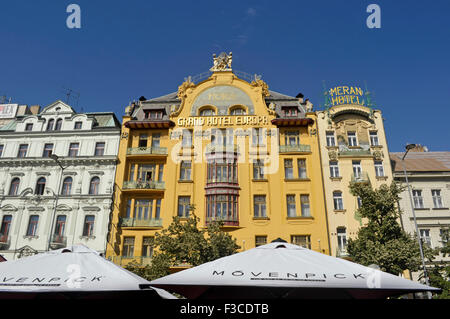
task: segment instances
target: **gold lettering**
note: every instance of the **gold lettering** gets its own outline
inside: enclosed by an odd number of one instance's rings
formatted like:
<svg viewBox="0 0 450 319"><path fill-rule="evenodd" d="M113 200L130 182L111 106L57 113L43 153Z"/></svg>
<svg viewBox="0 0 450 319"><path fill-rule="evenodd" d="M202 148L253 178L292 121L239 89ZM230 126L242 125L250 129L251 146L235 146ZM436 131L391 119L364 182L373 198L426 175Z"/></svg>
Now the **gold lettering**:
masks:
<svg viewBox="0 0 450 319"><path fill-rule="evenodd" d="M343 89L343 94L349 94L348 91L349 88L346 86L344 86Z"/></svg>

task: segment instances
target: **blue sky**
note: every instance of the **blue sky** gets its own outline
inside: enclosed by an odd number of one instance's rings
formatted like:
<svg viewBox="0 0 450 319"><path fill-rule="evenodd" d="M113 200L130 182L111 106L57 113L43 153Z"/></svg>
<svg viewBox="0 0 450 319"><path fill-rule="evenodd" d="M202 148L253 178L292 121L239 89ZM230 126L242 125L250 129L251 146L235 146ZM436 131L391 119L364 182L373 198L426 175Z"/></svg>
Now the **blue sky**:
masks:
<svg viewBox="0 0 450 319"><path fill-rule="evenodd" d="M324 80L328 87L343 85L367 86L374 94L376 106L383 112L390 151L403 151L405 143L419 143L427 146L432 151L449 151L450 85L450 0L412 1L347 0L343 1L232 1L110 1L62 0L21 1L0 1L0 95L6 95L19 103L45 106L58 99L65 100L64 87L80 93L77 112L114 111L120 119L128 102L142 95L149 98L175 92L186 76L205 72L212 66L212 53L233 51L233 69L262 75L270 89L293 96L300 92L312 101L317 110L323 102L322 89ZM381 9L381 29L370 29L366 27L367 5L377 3ZM81 29L68 29L66 8L71 2L81 6Z"/></svg>

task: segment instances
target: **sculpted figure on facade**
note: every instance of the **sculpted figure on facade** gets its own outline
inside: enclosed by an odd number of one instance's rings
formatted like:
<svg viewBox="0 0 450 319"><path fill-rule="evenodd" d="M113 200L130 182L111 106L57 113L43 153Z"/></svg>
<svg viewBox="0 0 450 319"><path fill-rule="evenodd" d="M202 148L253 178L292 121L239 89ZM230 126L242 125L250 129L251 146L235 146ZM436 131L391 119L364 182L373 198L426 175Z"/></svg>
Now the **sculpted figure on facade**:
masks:
<svg viewBox="0 0 450 319"><path fill-rule="evenodd" d="M213 67L209 70L213 72L222 71L231 71L232 57L232 52L230 52L227 56L227 54L223 52L217 57L216 54L213 54Z"/></svg>

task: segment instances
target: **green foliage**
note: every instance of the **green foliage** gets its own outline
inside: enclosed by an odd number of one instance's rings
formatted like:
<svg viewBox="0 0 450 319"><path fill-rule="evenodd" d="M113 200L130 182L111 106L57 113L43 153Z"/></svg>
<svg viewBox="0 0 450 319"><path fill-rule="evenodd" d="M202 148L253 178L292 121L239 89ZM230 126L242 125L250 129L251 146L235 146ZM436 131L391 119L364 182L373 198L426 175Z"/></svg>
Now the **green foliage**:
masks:
<svg viewBox="0 0 450 319"><path fill-rule="evenodd" d="M398 221L400 217L400 213L396 205L400 199L400 195L404 188L395 182L390 185L381 185L380 188L373 190L370 184L360 183L350 183L350 190L353 195L361 198L362 204L357 213L363 218L367 219L367 223L359 230L357 239L349 239L347 249L349 254L353 261L364 265L377 264L383 271L397 275L405 270L417 271L422 265L418 242L412 237L403 231ZM424 254L430 258L433 258L433 250L424 247Z"/></svg>
<svg viewBox="0 0 450 319"><path fill-rule="evenodd" d="M435 263L433 267L427 268L427 273L429 278L429 282L431 286L442 289L442 292L439 294L435 294L433 298L436 299L450 299L450 265L444 261L440 261ZM437 248L436 251L437 254L441 254L442 257L447 257L450 253L450 228L449 227L443 229L441 237L442 242L444 243L443 247Z"/></svg>
<svg viewBox="0 0 450 319"><path fill-rule="evenodd" d="M183 265L196 266L235 253L239 247L234 239L228 234L221 230L222 222L210 222L206 228L199 229L199 225L200 219L192 213L190 217L182 220L178 217L174 217L172 222L169 227L155 234L154 246L155 250L152 259L152 265L143 267L135 263L127 265L127 269L134 272L145 279L152 280L170 274L169 270L171 266Z"/></svg>

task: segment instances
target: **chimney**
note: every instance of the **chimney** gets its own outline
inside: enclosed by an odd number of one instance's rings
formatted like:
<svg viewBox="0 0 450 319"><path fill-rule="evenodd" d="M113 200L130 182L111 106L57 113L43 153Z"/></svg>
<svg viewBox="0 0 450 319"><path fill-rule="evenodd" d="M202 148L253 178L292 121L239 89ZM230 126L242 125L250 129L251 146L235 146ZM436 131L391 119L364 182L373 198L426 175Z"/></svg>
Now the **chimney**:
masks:
<svg viewBox="0 0 450 319"><path fill-rule="evenodd" d="M29 111L30 109L31 114L35 115L39 113L40 111L40 105L31 105L33 106L29 106Z"/></svg>
<svg viewBox="0 0 450 319"><path fill-rule="evenodd" d="M421 144L416 144L416 146L415 147L410 149L410 152L428 152L428 148L425 146L419 145Z"/></svg>
<svg viewBox="0 0 450 319"><path fill-rule="evenodd" d="M297 94L296 98L298 98L298 100L300 103L301 104L305 103L304 102L304 95L302 93L298 93L300 94Z"/></svg>

